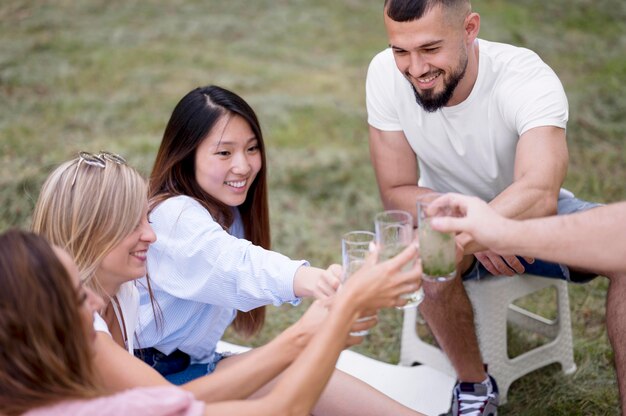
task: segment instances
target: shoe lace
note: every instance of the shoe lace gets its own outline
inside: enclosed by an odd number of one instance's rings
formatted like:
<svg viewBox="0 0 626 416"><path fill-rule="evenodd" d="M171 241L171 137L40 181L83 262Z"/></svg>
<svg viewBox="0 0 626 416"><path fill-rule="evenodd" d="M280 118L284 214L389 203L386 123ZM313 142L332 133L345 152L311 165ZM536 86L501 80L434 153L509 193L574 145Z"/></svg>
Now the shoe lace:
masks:
<svg viewBox="0 0 626 416"><path fill-rule="evenodd" d="M468 416L481 416L484 407L490 398L495 398L495 395L493 393L486 395L482 396L478 396L474 394L468 394L460 393L458 397L459 409L459 415Z"/></svg>

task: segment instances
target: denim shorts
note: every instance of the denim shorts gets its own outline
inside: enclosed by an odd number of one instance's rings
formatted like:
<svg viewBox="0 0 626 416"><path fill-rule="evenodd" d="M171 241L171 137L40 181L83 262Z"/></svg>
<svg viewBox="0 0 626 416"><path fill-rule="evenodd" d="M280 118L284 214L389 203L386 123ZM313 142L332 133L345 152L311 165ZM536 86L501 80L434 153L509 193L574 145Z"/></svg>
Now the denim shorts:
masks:
<svg viewBox="0 0 626 416"><path fill-rule="evenodd" d="M537 259L531 264L527 263L523 258L518 257L525 269L525 273L531 274L544 277L560 279L575 283L585 283L593 280L596 276L595 274L572 272L566 265L549 262ZM597 207L602 206L602 204L581 200L577 198L569 191L561 189L558 201L558 215L565 215L588 210ZM474 263L462 276L462 280L477 280L491 275L481 263L474 259Z"/></svg>
<svg viewBox="0 0 626 416"><path fill-rule="evenodd" d="M215 352L208 362L192 364L189 355L179 350L175 350L171 354L167 355L154 348L135 349L135 356L141 359L156 370L174 385L181 385L213 372L220 361L230 355L229 353L221 353Z"/></svg>

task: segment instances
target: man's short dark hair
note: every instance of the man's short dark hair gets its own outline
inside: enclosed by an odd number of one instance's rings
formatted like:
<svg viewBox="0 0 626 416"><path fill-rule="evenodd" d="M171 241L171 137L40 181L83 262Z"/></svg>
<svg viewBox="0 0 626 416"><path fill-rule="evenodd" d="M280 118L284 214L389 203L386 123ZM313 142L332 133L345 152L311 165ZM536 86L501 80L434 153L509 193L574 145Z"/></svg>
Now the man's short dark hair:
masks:
<svg viewBox="0 0 626 416"><path fill-rule="evenodd" d="M403 22L407 22L420 19L427 12L435 6L440 5L445 8L454 8L464 4L468 4L470 0L385 0L384 7L386 13L392 21Z"/></svg>

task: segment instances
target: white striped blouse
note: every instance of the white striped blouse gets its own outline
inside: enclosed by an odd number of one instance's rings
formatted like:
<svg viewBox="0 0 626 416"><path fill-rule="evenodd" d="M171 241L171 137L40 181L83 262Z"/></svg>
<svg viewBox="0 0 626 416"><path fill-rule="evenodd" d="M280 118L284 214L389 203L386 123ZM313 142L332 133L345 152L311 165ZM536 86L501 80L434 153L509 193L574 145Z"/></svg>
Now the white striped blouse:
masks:
<svg viewBox="0 0 626 416"><path fill-rule="evenodd" d="M163 325L157 326L145 284L139 284L140 296L140 310L137 331L139 348L154 347L166 354L178 349L190 355L193 362L206 362L211 359L217 343L236 315L236 310L247 311L263 305L273 304L277 306L288 301L297 305L300 300L293 293L293 281L296 269L309 263L303 260L292 260L282 254L264 249L243 238L243 226L237 210L235 222L227 233L198 202L187 196L176 196L168 199L157 206L150 215L151 224L157 236L157 241L150 246L148 253L148 271L155 297L163 316Z"/></svg>

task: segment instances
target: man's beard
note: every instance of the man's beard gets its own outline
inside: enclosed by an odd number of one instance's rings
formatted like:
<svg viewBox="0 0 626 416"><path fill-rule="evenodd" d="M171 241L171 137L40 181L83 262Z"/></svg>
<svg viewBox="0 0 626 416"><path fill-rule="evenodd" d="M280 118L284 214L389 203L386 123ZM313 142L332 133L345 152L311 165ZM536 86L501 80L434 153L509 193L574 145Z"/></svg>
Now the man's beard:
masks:
<svg viewBox="0 0 626 416"><path fill-rule="evenodd" d="M421 106L426 112L434 112L446 105L451 98L458 84L465 74L468 62L467 55L464 60L454 73L453 72L447 80L444 74L444 90L439 93L434 93L433 89L427 90L420 94L411 81L409 82L414 92L417 104Z"/></svg>

